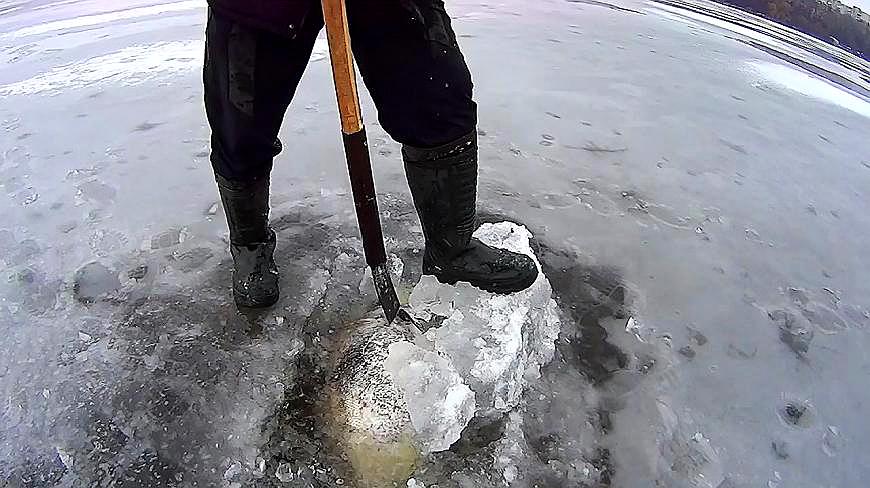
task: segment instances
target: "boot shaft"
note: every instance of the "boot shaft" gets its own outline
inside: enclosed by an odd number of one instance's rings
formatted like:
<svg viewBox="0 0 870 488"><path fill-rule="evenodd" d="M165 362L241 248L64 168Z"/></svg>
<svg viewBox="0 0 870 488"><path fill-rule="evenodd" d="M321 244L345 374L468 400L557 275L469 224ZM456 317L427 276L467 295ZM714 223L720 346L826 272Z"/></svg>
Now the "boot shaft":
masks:
<svg viewBox="0 0 870 488"><path fill-rule="evenodd" d="M279 296L278 271L273 256L276 243L276 236L269 226L269 176L246 181L230 180L216 174L216 178L230 233L230 249L234 263L233 276L233 294L236 304L241 307L268 307L275 303Z"/></svg>
<svg viewBox="0 0 870 488"><path fill-rule="evenodd" d="M216 178L230 233L231 244L241 246L268 241L270 236L269 223L269 192L270 180L268 175L247 181L229 180L217 174Z"/></svg>
<svg viewBox="0 0 870 488"><path fill-rule="evenodd" d="M426 149L404 146L403 151L406 174L414 203L421 221L426 242L426 261L437 262L450 258L468 245L475 227L476 212L478 159L476 131L457 140L439 147Z"/></svg>
<svg viewBox="0 0 870 488"><path fill-rule="evenodd" d="M403 152L407 177L414 201L423 227L426 244L423 262L423 273L435 275L440 282L452 284L461 281L494 293L513 293L529 287L537 278L538 270L534 261L527 256L491 247L472 237L476 222L476 195L478 163L476 133L472 133L449 144L437 148L427 149L404 147Z"/></svg>

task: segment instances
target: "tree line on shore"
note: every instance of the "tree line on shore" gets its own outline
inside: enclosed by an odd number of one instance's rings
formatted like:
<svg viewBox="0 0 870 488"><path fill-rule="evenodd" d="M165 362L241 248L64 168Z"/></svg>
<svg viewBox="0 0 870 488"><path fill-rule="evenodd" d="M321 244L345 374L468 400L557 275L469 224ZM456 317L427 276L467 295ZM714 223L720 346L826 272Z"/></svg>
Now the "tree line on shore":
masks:
<svg viewBox="0 0 870 488"><path fill-rule="evenodd" d="M765 17L796 29L825 41L842 47L870 61L870 23L866 20L857 18L850 12L841 12L839 6L820 2L816 0L719 0L724 3Z"/></svg>

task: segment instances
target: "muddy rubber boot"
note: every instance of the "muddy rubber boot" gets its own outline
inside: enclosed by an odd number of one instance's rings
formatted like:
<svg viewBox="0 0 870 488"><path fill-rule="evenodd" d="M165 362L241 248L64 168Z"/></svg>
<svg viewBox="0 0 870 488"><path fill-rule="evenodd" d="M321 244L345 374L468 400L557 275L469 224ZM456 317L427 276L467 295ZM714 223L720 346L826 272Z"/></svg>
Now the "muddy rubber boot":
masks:
<svg viewBox="0 0 870 488"><path fill-rule="evenodd" d="M472 237L476 218L476 193L478 165L476 131L438 148L424 149L403 146L403 153L407 178L422 225L426 242L423 263L423 274L433 275L443 283L454 284L460 280L486 291L503 294L516 292L528 288L537 278L538 270L533 260L527 256L489 246Z"/></svg>
<svg viewBox="0 0 870 488"><path fill-rule="evenodd" d="M279 299L278 272L273 256L276 242L275 234L268 225L269 203L269 176L249 181L228 180L218 175L216 179L230 232L230 247L234 263L233 280L233 296L238 307L263 308L273 305Z"/></svg>

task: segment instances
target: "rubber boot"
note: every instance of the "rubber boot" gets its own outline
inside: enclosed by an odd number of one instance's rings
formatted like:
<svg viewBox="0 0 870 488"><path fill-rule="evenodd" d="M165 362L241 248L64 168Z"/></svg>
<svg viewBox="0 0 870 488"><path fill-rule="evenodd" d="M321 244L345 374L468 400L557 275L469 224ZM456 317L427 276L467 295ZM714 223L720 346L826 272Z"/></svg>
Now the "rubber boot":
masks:
<svg viewBox="0 0 870 488"><path fill-rule="evenodd" d="M238 307L263 308L273 305L279 299L278 272L273 256L277 237L268 224L269 204L269 176L247 181L227 180L217 174L216 178L230 233L230 248L234 263L233 280L233 296Z"/></svg>
<svg viewBox="0 0 870 488"><path fill-rule="evenodd" d="M472 237L476 219L476 194L478 164L476 131L438 148L424 149L403 146L403 153L407 178L422 225L425 239L425 250L423 262L423 274L434 276L443 283L454 284L460 280L486 291L503 294L516 292L528 288L537 278L538 270L533 260L527 256L489 246Z"/></svg>

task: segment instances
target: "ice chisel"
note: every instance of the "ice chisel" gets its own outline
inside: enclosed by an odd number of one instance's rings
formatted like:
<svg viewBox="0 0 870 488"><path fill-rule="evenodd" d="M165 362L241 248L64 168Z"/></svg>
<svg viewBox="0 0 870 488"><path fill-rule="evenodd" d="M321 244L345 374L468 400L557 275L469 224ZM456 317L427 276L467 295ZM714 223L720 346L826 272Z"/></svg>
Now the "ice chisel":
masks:
<svg viewBox="0 0 870 488"><path fill-rule="evenodd" d="M392 322L399 313L401 307L387 267L387 260L379 214L370 158L365 129L362 120L350 43L345 0L322 0L322 4L341 123L345 153L348 166L353 196L367 264L371 267L375 289L388 321Z"/></svg>

